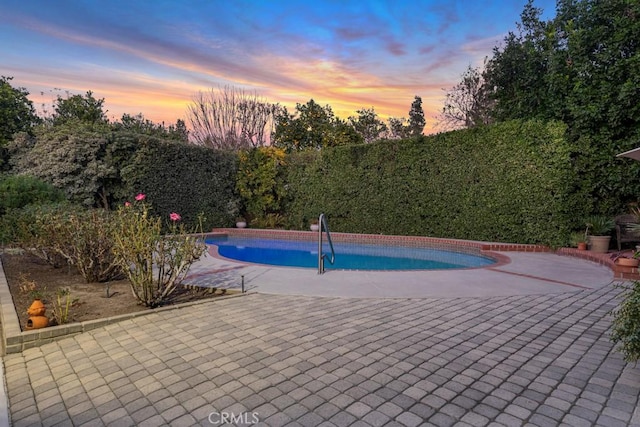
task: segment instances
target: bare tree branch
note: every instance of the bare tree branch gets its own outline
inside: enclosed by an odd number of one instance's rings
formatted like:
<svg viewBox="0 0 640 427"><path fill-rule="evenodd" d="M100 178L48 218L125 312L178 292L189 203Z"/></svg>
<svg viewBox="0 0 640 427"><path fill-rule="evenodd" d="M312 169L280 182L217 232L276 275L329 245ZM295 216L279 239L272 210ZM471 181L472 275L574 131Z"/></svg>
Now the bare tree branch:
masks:
<svg viewBox="0 0 640 427"><path fill-rule="evenodd" d="M254 92L246 92L242 89L229 86L225 86L205 92L198 92L193 98L192 102L188 107L188 117L192 130L191 135L195 144L217 149L234 150L267 145L273 126L274 113L278 109L278 105L269 103Z"/></svg>

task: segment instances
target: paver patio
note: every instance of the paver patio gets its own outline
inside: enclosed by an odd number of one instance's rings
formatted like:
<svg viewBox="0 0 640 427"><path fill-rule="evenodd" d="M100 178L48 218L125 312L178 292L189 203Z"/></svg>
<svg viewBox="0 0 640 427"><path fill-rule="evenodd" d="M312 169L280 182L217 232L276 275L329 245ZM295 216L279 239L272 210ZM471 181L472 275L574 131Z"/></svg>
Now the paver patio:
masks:
<svg viewBox="0 0 640 427"><path fill-rule="evenodd" d="M453 425L566 425L640 426L640 367L625 363L609 341L610 315L619 290L610 285L597 289L548 294L462 298L423 298L409 299L333 298L255 294L136 318L4 357L11 415L14 426L49 425L177 426L220 425L226 420L240 424L325 426L364 425L378 426Z"/></svg>

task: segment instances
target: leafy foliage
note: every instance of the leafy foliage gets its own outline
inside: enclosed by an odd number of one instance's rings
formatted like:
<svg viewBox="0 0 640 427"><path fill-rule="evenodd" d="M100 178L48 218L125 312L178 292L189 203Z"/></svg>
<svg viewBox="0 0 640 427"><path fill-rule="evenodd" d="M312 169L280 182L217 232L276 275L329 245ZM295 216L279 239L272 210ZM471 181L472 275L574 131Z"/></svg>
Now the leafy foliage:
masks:
<svg viewBox="0 0 640 427"><path fill-rule="evenodd" d="M141 114L133 116L125 113L122 117L119 122L115 122L111 124L113 131L124 131L130 133L154 136L160 138L187 143L189 134L184 121L179 119L173 125L165 126L164 122L159 124L147 119Z"/></svg>
<svg viewBox="0 0 640 427"><path fill-rule="evenodd" d="M277 219L282 207L282 202L285 196L285 185L283 171L285 155L284 150L273 147L261 147L239 152L239 163L236 188L241 198L246 216L254 227L260 226L279 225Z"/></svg>
<svg viewBox="0 0 640 427"><path fill-rule="evenodd" d="M640 163L615 159L616 154L636 147L640 136L640 104L636 101L640 96L640 18L640 3L623 0L598 1L582 0L561 0L557 6L557 16L548 22L540 20L541 12L530 0L523 10L517 33L511 33L505 38L502 48L496 48L483 75L493 100L492 117L497 120L526 119L561 120L568 125L567 139L573 148L573 167L580 175L573 190L590 203L589 212L612 215L620 212L627 203L637 201L640 190Z"/></svg>
<svg viewBox="0 0 640 427"><path fill-rule="evenodd" d="M61 213L67 211L68 207L64 204L49 204L39 205L31 204L21 208L8 211L2 218L3 241L22 248L56 268L66 265L66 259L55 249L67 243L69 238L63 231L64 215Z"/></svg>
<svg viewBox="0 0 640 427"><path fill-rule="evenodd" d="M96 99L91 91L87 91L85 95L67 95L66 99L58 95L54 105L54 112L51 118L52 124L56 126L73 122L79 122L93 124L107 123L106 111L104 111L104 98L100 99Z"/></svg>
<svg viewBox="0 0 640 427"><path fill-rule="evenodd" d="M409 114L408 127L407 132L409 137L416 137L422 135L426 122L422 105L422 100L420 96L415 96L410 108Z"/></svg>
<svg viewBox="0 0 640 427"><path fill-rule="evenodd" d="M206 229L231 225L238 213L238 199L235 188L238 159L236 154L195 146L160 140L148 137L139 139L136 151L121 170L124 185L129 195L138 189L144 192L153 203L153 214L166 218L172 212L180 212L186 227L193 228L198 224L200 215L205 214L202 226Z"/></svg>
<svg viewBox="0 0 640 427"><path fill-rule="evenodd" d="M34 136L19 134L11 145L12 161L15 172L32 175L41 179L64 191L68 199L87 207L97 206L107 206L110 193L107 183L118 176L118 165L109 162L112 147L108 127L78 122L70 122L64 125L39 127Z"/></svg>
<svg viewBox="0 0 640 427"><path fill-rule="evenodd" d="M312 99L306 104L296 104L296 114L289 114L285 107L276 116L276 124L272 139L273 146L284 149L288 152L312 148L313 149L358 143L362 143L362 138L353 127L336 117L329 105L321 106Z"/></svg>
<svg viewBox="0 0 640 427"><path fill-rule="evenodd" d="M7 160L6 152L4 147L13 139L13 135L22 132L31 132L31 128L41 121L36 114L32 101L28 99L29 92L23 87L16 88L11 85L12 77L0 76L0 166L4 167Z"/></svg>
<svg viewBox="0 0 640 427"><path fill-rule="evenodd" d="M309 221L323 211L330 220L333 231L431 236L493 241L562 245L568 241L573 219L571 213L581 205L570 193L573 176L570 167L570 151L564 139L565 127L561 124L545 124L537 121L525 122L516 121L493 126L401 141L386 141L367 145L340 147L315 153L305 153L303 157L291 156L287 169L289 194L286 212L289 227L305 228Z"/></svg>
<svg viewBox="0 0 640 427"><path fill-rule="evenodd" d="M61 202L65 200L64 194L53 186L35 177L24 175L9 175L0 179L0 217L8 210L21 208L30 204L43 204Z"/></svg>
<svg viewBox="0 0 640 427"><path fill-rule="evenodd" d="M78 210L74 209L57 218L51 218L52 221L61 221L56 227L57 236L53 237L55 251L67 260L68 264L76 267L87 283L102 282L123 278L123 268L117 263L113 251L115 226L111 213L103 209Z"/></svg>
<svg viewBox="0 0 640 427"><path fill-rule="evenodd" d="M622 301L618 308L613 311L613 327L611 339L614 343L618 344L618 350L624 355L624 359L628 362L637 362L640 358L640 281L635 281L629 285L623 284L619 286L624 289L622 295Z"/></svg>
<svg viewBox="0 0 640 427"><path fill-rule="evenodd" d="M356 117L349 117L349 121L357 133L361 135L365 143L370 143L383 138L387 131L387 126L382 120L378 119L377 114L373 108L370 109L363 109L357 110L358 116Z"/></svg>

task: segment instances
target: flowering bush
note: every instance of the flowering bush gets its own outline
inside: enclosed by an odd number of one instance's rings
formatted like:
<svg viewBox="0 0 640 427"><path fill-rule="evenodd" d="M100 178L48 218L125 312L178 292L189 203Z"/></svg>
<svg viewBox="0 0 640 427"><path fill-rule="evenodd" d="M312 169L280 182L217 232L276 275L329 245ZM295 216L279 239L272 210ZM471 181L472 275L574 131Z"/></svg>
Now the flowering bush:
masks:
<svg viewBox="0 0 640 427"><path fill-rule="evenodd" d="M144 306L155 307L162 305L188 273L190 266L206 252L206 246L202 240L186 232L183 225L177 226L182 217L176 212L170 214L171 226L171 234L163 235L161 218L150 216L144 193L135 197L136 202L126 204L118 210L114 250L117 259L129 278L133 294Z"/></svg>

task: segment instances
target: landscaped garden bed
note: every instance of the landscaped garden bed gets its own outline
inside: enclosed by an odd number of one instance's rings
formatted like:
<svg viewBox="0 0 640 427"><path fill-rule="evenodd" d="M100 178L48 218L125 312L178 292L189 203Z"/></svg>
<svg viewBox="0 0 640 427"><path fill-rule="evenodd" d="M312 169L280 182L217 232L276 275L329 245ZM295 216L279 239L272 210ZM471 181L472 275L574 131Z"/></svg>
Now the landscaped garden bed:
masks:
<svg viewBox="0 0 640 427"><path fill-rule="evenodd" d="M36 257L26 253L5 253L1 255L2 264L22 330L24 330L28 317L26 313L33 300L31 293L23 291L19 288L27 282L35 283L37 287L43 294L43 299L47 307L46 315L53 321L53 302L56 297L56 293L59 288L65 288L69 290L72 303L69 312L68 323L81 322L148 310L152 310L140 304L132 294L131 287L127 279L112 281L105 283L87 283L75 268L55 268ZM224 290L219 290L178 286L176 290L163 305L164 306L205 299L230 294Z"/></svg>

